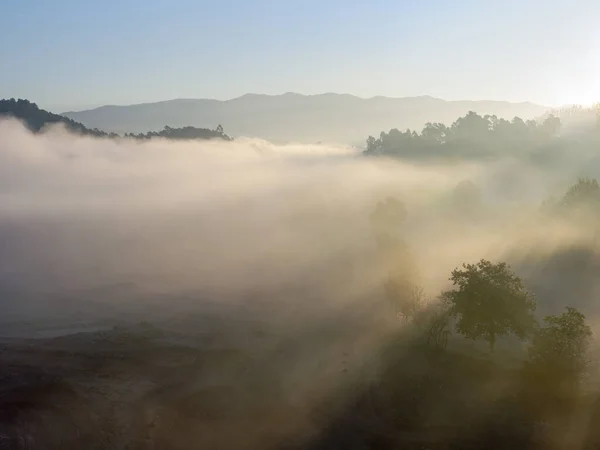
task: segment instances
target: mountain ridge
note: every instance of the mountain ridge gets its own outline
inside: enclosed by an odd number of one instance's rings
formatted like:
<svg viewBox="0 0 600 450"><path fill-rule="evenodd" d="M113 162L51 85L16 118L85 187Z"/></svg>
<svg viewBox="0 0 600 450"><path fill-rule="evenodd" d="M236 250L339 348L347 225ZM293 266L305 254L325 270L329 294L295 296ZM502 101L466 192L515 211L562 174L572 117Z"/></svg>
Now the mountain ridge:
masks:
<svg viewBox="0 0 600 450"><path fill-rule="evenodd" d="M276 143L287 142L313 143L318 141L351 144L363 143L368 136L395 128L420 130L428 122L439 122L449 124L470 111L511 119L516 116L526 119L538 117L548 111L548 107L528 102L515 103L495 100L445 100L429 96L403 97L399 98L378 96L365 99L349 94L328 93L309 95L288 92L278 95L249 93L229 100L203 99L176 99L128 105L106 105L86 110L65 112L61 114L89 127L117 133L130 132L141 132L160 129L164 126L213 128L219 124L226 126L231 136L244 136L265 139Z"/></svg>
<svg viewBox="0 0 600 450"><path fill-rule="evenodd" d="M455 103L492 103L516 105L524 105L540 107L548 109L552 109L552 107L529 101L519 101L497 100L480 99L476 100L472 99L449 100L429 95L424 95L400 97L396 97L379 95L368 97L363 97L347 93L336 93L328 92L316 94L303 94L290 91L282 94L271 94L249 93L227 99L220 99L205 97L180 97L169 99L138 103L118 104L107 104L88 108L78 109L71 109L57 114L64 115L75 114L88 111L95 111L105 108L118 107L116 108L182 102L188 102L203 101L221 103L233 102L245 98L273 98L289 96L293 96L309 98L330 96L331 97L340 97L351 98L364 101L377 100L405 100L424 99Z"/></svg>

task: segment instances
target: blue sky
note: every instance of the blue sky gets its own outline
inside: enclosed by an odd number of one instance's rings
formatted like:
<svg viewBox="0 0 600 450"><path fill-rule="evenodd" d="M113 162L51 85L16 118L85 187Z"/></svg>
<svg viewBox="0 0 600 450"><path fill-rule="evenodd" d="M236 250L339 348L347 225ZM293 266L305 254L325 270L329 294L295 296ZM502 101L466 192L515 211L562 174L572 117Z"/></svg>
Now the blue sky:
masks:
<svg viewBox="0 0 600 450"><path fill-rule="evenodd" d="M600 100L600 0L492 0L374 0L370 1L306 0L215 0L211 1L167 0L0 0L0 98L25 97L57 112L103 104L127 104L181 98L206 98L229 99L248 92L274 94L291 91L307 94L328 92L351 93L362 97L430 95L447 99L500 99L554 104Z"/></svg>

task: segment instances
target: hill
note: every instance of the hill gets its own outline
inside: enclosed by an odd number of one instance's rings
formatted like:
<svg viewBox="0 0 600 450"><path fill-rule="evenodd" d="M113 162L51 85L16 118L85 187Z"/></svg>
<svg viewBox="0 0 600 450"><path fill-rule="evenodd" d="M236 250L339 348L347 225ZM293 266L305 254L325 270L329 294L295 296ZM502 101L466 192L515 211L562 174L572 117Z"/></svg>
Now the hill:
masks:
<svg viewBox="0 0 600 450"><path fill-rule="evenodd" d="M52 113L39 108L36 104L24 99L12 99L6 100L0 100L0 117L12 117L21 120L32 132L39 132L49 125L61 123L71 132L79 134L99 137L118 138L119 134L112 132L108 133L97 128L91 129L80 123L70 118ZM177 128L166 126L160 131L152 131L136 134L124 132L124 136L129 138L140 139L165 138L171 140L217 139L232 140L223 130L223 126L219 125L215 129L199 128L188 126Z"/></svg>
<svg viewBox="0 0 600 450"><path fill-rule="evenodd" d="M39 108L36 104L24 99L17 99L12 98L0 100L0 117L13 117L22 121L32 132L38 132L48 125L53 124L62 123L69 131L80 134L97 136L100 137L106 137L110 135L105 132L97 129L90 129L82 124L64 116L55 114Z"/></svg>
<svg viewBox="0 0 600 450"><path fill-rule="evenodd" d="M104 106L91 110L64 112L65 116L91 127L113 132L137 132L160 129L166 125L173 127L191 126L214 127L221 123L227 124L230 135L258 137L276 142L297 141L311 143L318 141L332 141L362 145L366 136L394 127L420 129L428 122L452 123L455 119L473 111L483 115L490 114L509 119L518 116L526 120L545 114L547 107L530 103L515 103L496 101L447 101L427 96L407 98L376 97L365 99L345 94L302 95L293 93L287 93L282 95L268 95L248 94L231 100L223 101L208 99L181 99L124 106Z"/></svg>

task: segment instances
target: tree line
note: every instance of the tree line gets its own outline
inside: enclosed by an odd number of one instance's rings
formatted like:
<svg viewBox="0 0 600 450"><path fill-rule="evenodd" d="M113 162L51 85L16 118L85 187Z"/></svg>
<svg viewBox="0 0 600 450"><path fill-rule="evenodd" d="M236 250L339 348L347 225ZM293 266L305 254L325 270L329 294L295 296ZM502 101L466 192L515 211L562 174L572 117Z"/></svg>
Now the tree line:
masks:
<svg viewBox="0 0 600 450"><path fill-rule="evenodd" d="M173 128L166 125L163 130L157 132L153 131L145 133L134 134L132 133L125 133L124 137L145 140L155 138L164 138L174 140L214 139L216 138L228 141L234 140L231 137L224 133L222 125L218 125L215 130L203 128L197 128L189 126L178 128Z"/></svg>
<svg viewBox="0 0 600 450"><path fill-rule="evenodd" d="M82 124L64 116L58 115L39 108L36 104L24 99L11 99L0 100L0 116L13 117L22 121L28 129L35 133L41 132L46 126L54 124L63 124L69 132L80 135L114 139L122 136L116 133L108 133L97 128L91 129L86 127ZM121 137L133 139L144 140L155 138L163 138L173 140L219 139L229 141L234 140L225 133L222 126L218 125L216 129L198 128L190 126L179 128L174 128L167 126L162 130L136 134L126 133Z"/></svg>
<svg viewBox="0 0 600 450"><path fill-rule="evenodd" d="M522 152L528 148L534 148L547 143L558 134L561 128L561 119L551 114L542 121L526 120L516 117L510 121L493 115L481 116L472 111L448 126L442 123L427 123L420 133L409 129L403 132L395 128L387 132L381 132L379 138L368 136L364 154L370 156L385 156L413 158L434 157L479 157L492 155L499 152L516 151Z"/></svg>

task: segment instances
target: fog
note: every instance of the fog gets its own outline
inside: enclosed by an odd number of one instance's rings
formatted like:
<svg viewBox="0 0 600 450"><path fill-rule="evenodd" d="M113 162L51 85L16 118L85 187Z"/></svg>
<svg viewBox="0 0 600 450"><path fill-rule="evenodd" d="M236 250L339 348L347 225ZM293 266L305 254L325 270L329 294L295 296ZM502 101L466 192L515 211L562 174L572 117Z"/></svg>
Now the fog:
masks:
<svg viewBox="0 0 600 450"><path fill-rule="evenodd" d="M2 241L0 276L5 289L47 292L127 284L142 292L169 294L202 292L197 301L238 301L252 293L300 288L320 298L317 304L345 302L374 294L387 269L377 259L369 216L378 202L391 195L403 201L409 214L401 232L417 258L425 287L434 295L446 282L451 268L485 257L502 258L521 248L520 241L553 247L579 238L580 231L540 221L540 204L550 195L560 195L579 175L592 173L600 165L587 154L570 155L569 160L537 167L524 160L509 158L484 163L420 164L361 157L359 149L330 145L274 145L264 141L241 138L233 142L192 142L113 140L74 136L57 127L35 136L14 121L0 122L0 206ZM481 206L470 220L453 208L453 189L463 180L470 180L481 190ZM294 303L286 294L277 304Z"/></svg>

